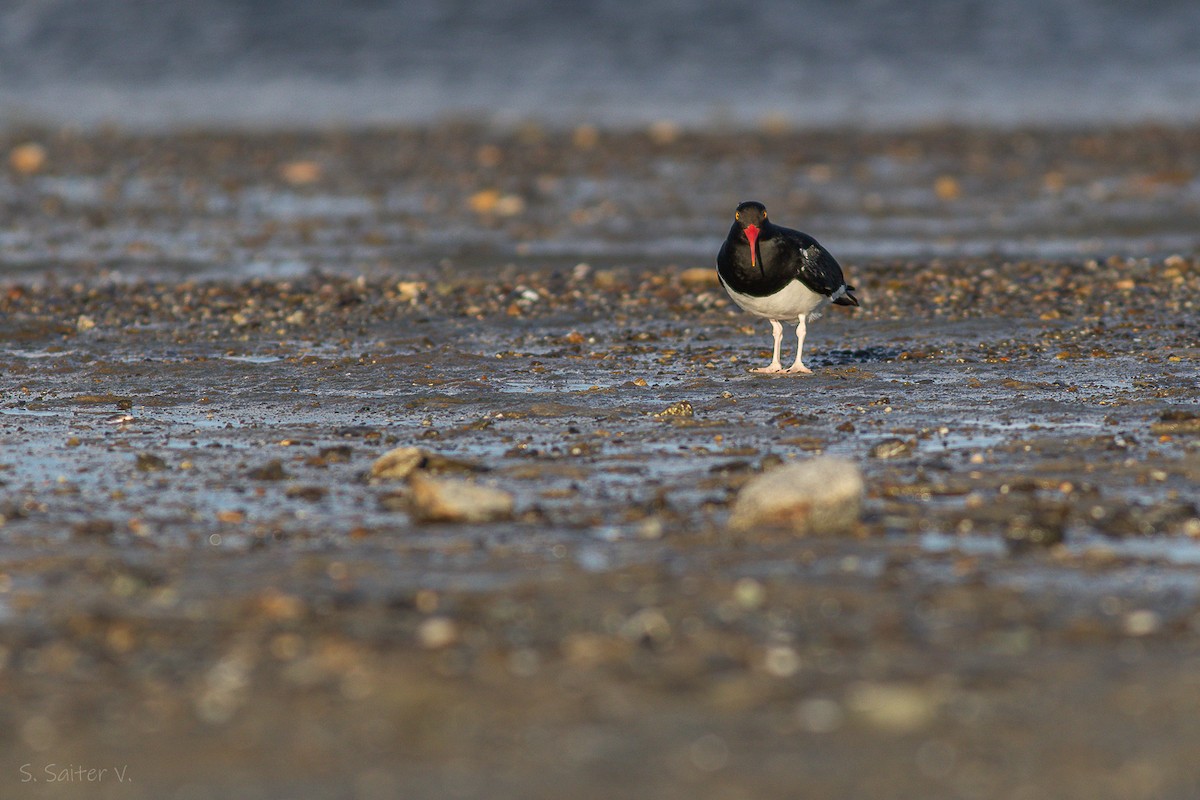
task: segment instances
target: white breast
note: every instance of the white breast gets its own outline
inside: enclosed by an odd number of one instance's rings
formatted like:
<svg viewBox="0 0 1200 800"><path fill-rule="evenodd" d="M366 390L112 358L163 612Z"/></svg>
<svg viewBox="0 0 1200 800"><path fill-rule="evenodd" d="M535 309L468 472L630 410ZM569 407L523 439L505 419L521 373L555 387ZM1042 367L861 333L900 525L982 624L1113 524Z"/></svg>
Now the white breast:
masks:
<svg viewBox="0 0 1200 800"><path fill-rule="evenodd" d="M778 321L797 322L802 316L808 319L816 316L826 306L830 303L832 299L812 291L802 283L794 280L777 293L764 297L756 297L739 293L726 285L726 289L731 298L743 309L757 316Z"/></svg>

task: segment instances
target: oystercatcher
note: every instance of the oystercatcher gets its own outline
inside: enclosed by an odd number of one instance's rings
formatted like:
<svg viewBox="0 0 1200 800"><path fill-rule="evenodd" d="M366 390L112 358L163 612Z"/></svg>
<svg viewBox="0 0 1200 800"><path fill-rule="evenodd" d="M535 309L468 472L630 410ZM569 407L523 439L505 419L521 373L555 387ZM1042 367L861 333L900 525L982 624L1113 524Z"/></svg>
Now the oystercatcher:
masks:
<svg viewBox="0 0 1200 800"><path fill-rule="evenodd" d="M807 322L816 318L827 305L859 306L859 302L852 292L854 287L846 284L839 264L829 252L807 234L775 225L769 221L765 206L760 202L746 201L737 206L734 223L718 254L716 264L719 278L729 295L742 309L770 321L774 340L773 358L769 366L752 370L761 373L812 373L801 361ZM780 357L783 322L796 323L798 349L794 363L787 370L782 367Z"/></svg>

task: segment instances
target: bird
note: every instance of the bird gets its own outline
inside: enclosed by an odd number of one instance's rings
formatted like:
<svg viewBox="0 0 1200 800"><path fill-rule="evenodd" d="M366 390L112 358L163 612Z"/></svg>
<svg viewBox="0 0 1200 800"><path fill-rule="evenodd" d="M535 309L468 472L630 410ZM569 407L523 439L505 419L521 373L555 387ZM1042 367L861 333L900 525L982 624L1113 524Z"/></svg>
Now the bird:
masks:
<svg viewBox="0 0 1200 800"><path fill-rule="evenodd" d="M813 373L803 362L803 348L808 322L817 318L827 305L860 306L852 285L847 285L838 261L812 237L799 231L775 225L769 220L765 205L756 201L746 201L737 205L734 221L717 255L716 266L719 279L733 301L745 311L770 321L773 337L773 355L770 365L750 370L757 373ZM794 363L785 370L781 362L782 323L796 324L797 350Z"/></svg>

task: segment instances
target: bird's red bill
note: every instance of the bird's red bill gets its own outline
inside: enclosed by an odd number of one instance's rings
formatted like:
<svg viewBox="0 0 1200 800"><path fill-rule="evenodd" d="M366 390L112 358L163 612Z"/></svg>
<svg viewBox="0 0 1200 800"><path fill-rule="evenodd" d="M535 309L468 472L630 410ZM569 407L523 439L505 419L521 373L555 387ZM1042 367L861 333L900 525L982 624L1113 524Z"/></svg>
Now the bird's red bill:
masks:
<svg viewBox="0 0 1200 800"><path fill-rule="evenodd" d="M756 266L757 254L757 239L761 230L757 226L749 225L744 229L750 245L751 259L751 266Z"/></svg>

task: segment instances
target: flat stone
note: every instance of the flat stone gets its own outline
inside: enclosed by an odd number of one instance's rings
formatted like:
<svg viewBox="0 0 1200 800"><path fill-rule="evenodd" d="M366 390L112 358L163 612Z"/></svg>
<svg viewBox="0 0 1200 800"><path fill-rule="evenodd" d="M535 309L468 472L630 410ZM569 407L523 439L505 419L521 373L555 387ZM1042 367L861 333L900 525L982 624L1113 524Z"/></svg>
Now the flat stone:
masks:
<svg viewBox="0 0 1200 800"><path fill-rule="evenodd" d="M872 458L887 459L901 457L911 454L916 448L916 442L893 437L881 441L871 447L869 454Z"/></svg>
<svg viewBox="0 0 1200 800"><path fill-rule="evenodd" d="M372 465L369 476L373 480L406 480L419 471L431 473L454 472L470 473L481 470L477 465L443 456L418 447L407 446L396 448L383 454Z"/></svg>
<svg viewBox="0 0 1200 800"><path fill-rule="evenodd" d="M833 457L820 457L781 466L754 478L745 484L738 494L729 521L730 526L738 531L759 527L788 527L800 534L837 534L851 531L859 521L864 490L863 478L857 465L847 460Z"/></svg>
<svg viewBox="0 0 1200 800"><path fill-rule="evenodd" d="M400 447L383 454L371 465L370 476L375 479L394 480L403 480L420 467L426 458L426 452L420 448L414 447Z"/></svg>
<svg viewBox="0 0 1200 800"><path fill-rule="evenodd" d="M509 519L513 516L514 498L510 493L496 488L478 485L465 480L432 478L414 472L409 479L409 511L415 520L426 522L460 522L477 523Z"/></svg>

